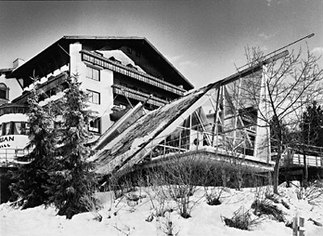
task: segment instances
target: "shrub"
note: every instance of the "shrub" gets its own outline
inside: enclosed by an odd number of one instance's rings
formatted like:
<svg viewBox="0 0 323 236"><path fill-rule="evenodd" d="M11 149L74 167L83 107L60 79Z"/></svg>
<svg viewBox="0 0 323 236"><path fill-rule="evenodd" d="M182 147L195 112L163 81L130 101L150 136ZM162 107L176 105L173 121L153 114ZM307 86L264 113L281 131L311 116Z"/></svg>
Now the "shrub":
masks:
<svg viewBox="0 0 323 236"><path fill-rule="evenodd" d="M254 209L254 214L258 216L265 215L271 215L277 220L280 222L284 222L284 216L282 210L278 209L276 205L274 205L268 200L263 200L261 201L256 199L253 203L252 202L251 208Z"/></svg>
<svg viewBox="0 0 323 236"><path fill-rule="evenodd" d="M240 207L236 212L235 210L233 217L231 218L222 217L224 218L225 225L243 230L250 230L251 228L259 223L259 220L251 218L250 210L245 211L243 207Z"/></svg>
<svg viewBox="0 0 323 236"><path fill-rule="evenodd" d="M216 205L220 205L221 203L220 198L223 191L223 187L219 188L214 188L210 190L208 187L204 187L205 194L206 198L207 204L212 206Z"/></svg>
<svg viewBox="0 0 323 236"><path fill-rule="evenodd" d="M299 200L301 199L308 200L309 203L314 205L319 204L323 202L323 182L318 180L310 183L309 184L307 188L300 187L302 188L297 189L296 193Z"/></svg>

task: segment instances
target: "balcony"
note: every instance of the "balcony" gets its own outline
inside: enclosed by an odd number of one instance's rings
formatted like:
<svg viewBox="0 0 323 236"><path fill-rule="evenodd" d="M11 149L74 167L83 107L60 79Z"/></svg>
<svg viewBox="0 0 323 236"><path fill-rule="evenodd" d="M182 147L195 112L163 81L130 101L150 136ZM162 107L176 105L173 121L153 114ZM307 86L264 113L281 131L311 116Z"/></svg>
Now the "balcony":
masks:
<svg viewBox="0 0 323 236"><path fill-rule="evenodd" d="M27 112L28 108L27 106L23 105L7 103L1 106L0 107L0 116L7 114L25 114Z"/></svg>
<svg viewBox="0 0 323 236"><path fill-rule="evenodd" d="M141 72L135 69L128 66L124 65L121 64L92 52L84 50L81 51L82 55L82 60L93 64L113 71L130 77L134 79L138 80L151 85L162 89L177 95L178 96L183 96L186 91L182 87L173 85L174 84L169 83L151 75Z"/></svg>
<svg viewBox="0 0 323 236"><path fill-rule="evenodd" d="M67 72L63 72L56 76L50 76L46 82L41 84L39 84L37 89L42 89L44 93L47 93L53 90L55 90L60 89L60 88L66 81L66 80L68 76ZM12 101L13 103L26 104L28 103L28 99L30 95L30 91L24 91L22 95Z"/></svg>
<svg viewBox="0 0 323 236"><path fill-rule="evenodd" d="M120 95L136 100L143 102L159 107L164 105L168 103L167 101L156 97L152 97L149 95L140 91L135 90L124 86L118 85L113 85L113 92L116 94Z"/></svg>

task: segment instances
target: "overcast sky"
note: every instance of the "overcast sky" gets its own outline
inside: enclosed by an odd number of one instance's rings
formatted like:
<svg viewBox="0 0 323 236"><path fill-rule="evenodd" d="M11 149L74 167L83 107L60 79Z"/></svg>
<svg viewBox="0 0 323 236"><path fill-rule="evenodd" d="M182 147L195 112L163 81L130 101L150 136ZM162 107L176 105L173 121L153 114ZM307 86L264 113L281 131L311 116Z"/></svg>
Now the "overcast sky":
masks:
<svg viewBox="0 0 323 236"><path fill-rule="evenodd" d="M267 53L285 45L311 33L316 35L307 41L309 48L317 53L323 53L323 0L250 0L168 1L155 1L85 1L9 2L0 1L0 68L7 68L12 66L12 62L17 58L29 59L65 35L129 36L139 36L146 37L187 79L191 81L194 86L199 87L223 78L235 72L235 65L240 66L245 64L244 47L249 46L259 46ZM304 41L297 46L306 46Z"/></svg>

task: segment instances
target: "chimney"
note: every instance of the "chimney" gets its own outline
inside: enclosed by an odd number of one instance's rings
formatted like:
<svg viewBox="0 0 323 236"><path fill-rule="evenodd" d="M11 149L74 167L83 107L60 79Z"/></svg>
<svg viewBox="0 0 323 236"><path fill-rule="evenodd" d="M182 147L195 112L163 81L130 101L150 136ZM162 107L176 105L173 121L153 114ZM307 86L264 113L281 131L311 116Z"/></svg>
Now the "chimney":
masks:
<svg viewBox="0 0 323 236"><path fill-rule="evenodd" d="M13 69L15 69L20 66L26 61L22 60L24 59L18 58L17 59L13 61Z"/></svg>

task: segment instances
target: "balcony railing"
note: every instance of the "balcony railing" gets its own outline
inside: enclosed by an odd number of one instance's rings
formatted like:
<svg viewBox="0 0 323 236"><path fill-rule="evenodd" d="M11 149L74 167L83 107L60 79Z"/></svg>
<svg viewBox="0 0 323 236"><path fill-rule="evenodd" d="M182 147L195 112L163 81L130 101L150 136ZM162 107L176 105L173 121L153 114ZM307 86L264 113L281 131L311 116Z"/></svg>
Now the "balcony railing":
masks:
<svg viewBox="0 0 323 236"><path fill-rule="evenodd" d="M68 73L64 71L64 72L61 73L55 76L50 76L47 81L42 84L40 84L38 85L38 89L43 89L41 90L45 93L53 89L58 89L66 80L68 76ZM22 95L12 101L12 102L22 104L26 104L28 101L29 96L30 98L30 91L24 91Z"/></svg>
<svg viewBox="0 0 323 236"><path fill-rule="evenodd" d="M183 96L183 95L185 91L184 89L167 82L150 75L136 70L108 59L95 53L94 53L84 50L81 51L82 55L82 60L107 69L120 73L135 79L146 83L154 86L181 96Z"/></svg>
<svg viewBox="0 0 323 236"><path fill-rule="evenodd" d="M23 114L27 112L28 108L28 107L24 105L12 104L5 104L1 106L0 107L0 116L7 114L19 113Z"/></svg>
<svg viewBox="0 0 323 236"><path fill-rule="evenodd" d="M149 104L151 104L157 106L162 106L168 103L167 101L156 97L154 97L148 98L151 97L147 94L133 89L128 88L124 86L118 85L113 85L113 92L116 94L128 97L129 98L130 98L144 102L146 102Z"/></svg>
<svg viewBox="0 0 323 236"><path fill-rule="evenodd" d="M304 166L304 156L306 159L306 165L308 166L319 167L323 168L323 147L314 146L306 145L302 145L302 146L304 150L300 150L301 147L297 149L290 148L286 148L283 153L281 163L284 166L290 166L294 165L299 166ZM305 156L303 153L305 150Z"/></svg>

